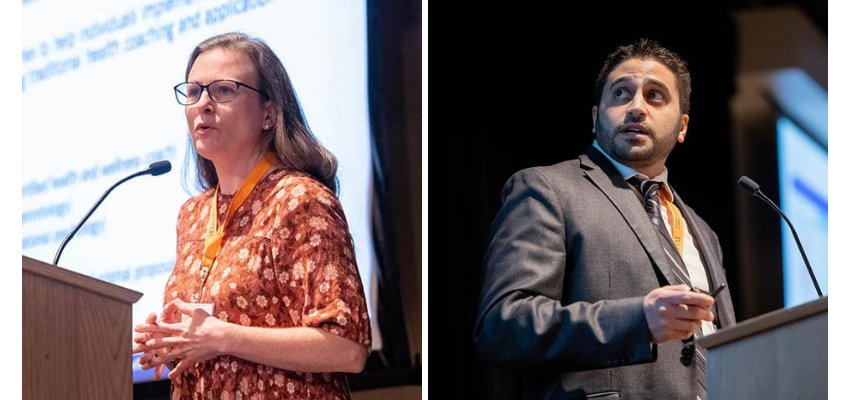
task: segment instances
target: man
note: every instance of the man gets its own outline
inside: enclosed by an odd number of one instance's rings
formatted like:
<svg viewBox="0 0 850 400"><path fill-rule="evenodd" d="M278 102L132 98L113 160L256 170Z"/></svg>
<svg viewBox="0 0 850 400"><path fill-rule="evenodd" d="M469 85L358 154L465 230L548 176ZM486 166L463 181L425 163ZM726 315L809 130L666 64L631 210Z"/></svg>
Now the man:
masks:
<svg viewBox="0 0 850 400"><path fill-rule="evenodd" d="M682 58L652 41L644 39L610 53L596 81L596 104L592 109L596 140L578 159L517 172L503 188L503 206L492 226L490 245L486 254L482 296L474 335L479 354L485 360L521 369L524 398L574 398L705 399L704 349L693 348L693 338L735 324L729 291L721 291L716 300L705 293L726 282L717 236L668 184L665 162L676 143L685 140L689 117L690 75Z"/></svg>

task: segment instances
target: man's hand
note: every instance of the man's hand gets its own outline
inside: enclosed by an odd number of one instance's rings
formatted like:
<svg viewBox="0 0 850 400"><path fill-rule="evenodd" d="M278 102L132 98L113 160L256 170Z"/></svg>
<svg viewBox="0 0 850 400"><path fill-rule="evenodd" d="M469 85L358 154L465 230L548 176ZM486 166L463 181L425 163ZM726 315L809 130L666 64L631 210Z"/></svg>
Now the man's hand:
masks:
<svg viewBox="0 0 850 400"><path fill-rule="evenodd" d="M681 340L689 338L694 332L700 328L702 321L714 321L714 315L709 309L714 303L714 299L707 294L691 292L687 285L677 285L658 288L650 292L643 300L643 307L653 343L662 343L673 340Z"/></svg>

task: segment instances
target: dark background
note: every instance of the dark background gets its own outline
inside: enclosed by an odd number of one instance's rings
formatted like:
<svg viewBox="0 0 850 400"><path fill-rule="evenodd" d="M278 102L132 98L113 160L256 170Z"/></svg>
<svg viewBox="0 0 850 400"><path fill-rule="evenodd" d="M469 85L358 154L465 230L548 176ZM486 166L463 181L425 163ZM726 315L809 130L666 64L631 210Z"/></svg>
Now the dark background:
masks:
<svg viewBox="0 0 850 400"><path fill-rule="evenodd" d="M739 321L782 306L781 272L773 275L769 290L760 292L756 300L739 286L738 244L735 201L738 176L733 174L733 139L731 134L729 101L735 90L735 73L738 57L733 11L791 3L799 7L826 36L826 2L627 2L596 1L573 5L561 2L552 6L512 3L461 10L453 7L438 11L431 5L430 97L428 186L429 200L429 278L428 385L430 398L514 398L519 388L510 371L489 367L479 360L471 338L481 283L483 253L488 243L489 226L500 207L500 189L510 175L523 168L556 163L580 155L593 140L591 111L595 78L607 54L616 47L642 37L653 38L688 61L693 80L689 129L685 142L677 146L667 162L670 181L683 198L717 232L724 250L724 264ZM766 194L776 196L777 182L776 176L761 183ZM764 158L764 163L776 162L775 155ZM745 304L758 304L740 312Z"/></svg>

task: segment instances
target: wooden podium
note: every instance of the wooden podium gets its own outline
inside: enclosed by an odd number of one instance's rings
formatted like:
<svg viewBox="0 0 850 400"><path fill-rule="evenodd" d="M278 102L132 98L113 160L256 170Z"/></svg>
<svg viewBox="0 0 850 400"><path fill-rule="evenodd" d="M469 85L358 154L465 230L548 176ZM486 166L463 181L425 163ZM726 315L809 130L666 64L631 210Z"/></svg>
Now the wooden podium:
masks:
<svg viewBox="0 0 850 400"><path fill-rule="evenodd" d="M23 399L132 399L131 340L132 306L143 294L23 256L22 262L23 378Z"/></svg>
<svg viewBox="0 0 850 400"><path fill-rule="evenodd" d="M827 399L827 324L828 298L823 298L793 308L774 311L745 321L728 329L724 329L698 340L699 344L707 349L707 392L710 400L719 399Z"/></svg>

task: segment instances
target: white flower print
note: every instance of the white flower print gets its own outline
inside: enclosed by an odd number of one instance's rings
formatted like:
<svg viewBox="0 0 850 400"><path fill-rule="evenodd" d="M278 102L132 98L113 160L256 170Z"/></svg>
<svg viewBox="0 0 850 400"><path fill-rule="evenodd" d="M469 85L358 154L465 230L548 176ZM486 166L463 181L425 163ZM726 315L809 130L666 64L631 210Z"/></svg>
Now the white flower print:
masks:
<svg viewBox="0 0 850 400"><path fill-rule="evenodd" d="M167 286L169 286L173 285L176 279L176 276L172 275L169 280L167 284Z"/></svg>
<svg viewBox="0 0 850 400"><path fill-rule="evenodd" d="M229 289L236 289L237 285L235 282L230 282L228 286L231 288Z"/></svg>
<svg viewBox="0 0 850 400"><path fill-rule="evenodd" d="M307 273L310 274L315 270L316 266L316 264L314 260L311 259L307 261Z"/></svg>
<svg viewBox="0 0 850 400"><path fill-rule="evenodd" d="M231 269L230 267L226 267L222 274L222 277L226 277L231 273Z"/></svg>
<svg viewBox="0 0 850 400"><path fill-rule="evenodd" d="M294 197L299 197L303 195L306 191L306 188L301 184L300 184L293 188L291 192Z"/></svg>
<svg viewBox="0 0 850 400"><path fill-rule="evenodd" d="M293 278L296 279L300 279L302 278L303 270L304 267L302 261L298 260L294 265L293 270Z"/></svg>
<svg viewBox="0 0 850 400"><path fill-rule="evenodd" d="M328 291L330 286L328 282L326 281L324 281L319 287L319 291L324 294Z"/></svg>
<svg viewBox="0 0 850 400"><path fill-rule="evenodd" d="M243 296L239 296L237 299L237 304L240 308L245 309L248 304L248 302Z"/></svg>
<svg viewBox="0 0 850 400"><path fill-rule="evenodd" d="M207 218L209 209L207 208L209 207L203 207L199 216L199 220L200 218L202 220Z"/></svg>
<svg viewBox="0 0 850 400"><path fill-rule="evenodd" d="M325 194L321 194L317 196L318 201L327 206L330 206L332 203L331 199L326 195Z"/></svg>
<svg viewBox="0 0 850 400"><path fill-rule="evenodd" d="M223 310L219 312L218 319L219 319L223 321L228 321L229 316L227 312Z"/></svg>
<svg viewBox="0 0 850 400"><path fill-rule="evenodd" d="M283 297L283 301L285 305L285 306L289 307L291 303L291 299L289 297L285 296Z"/></svg>
<svg viewBox="0 0 850 400"><path fill-rule="evenodd" d="M246 215L241 219L239 223L239 227L243 227L247 224L250 219L249 216Z"/></svg>
<svg viewBox="0 0 850 400"><path fill-rule="evenodd" d="M273 298L272 296L272 302L273 304L277 304L279 300L278 299L275 295Z"/></svg>
<svg viewBox="0 0 850 400"><path fill-rule="evenodd" d="M238 259L242 261L243 261L248 257L249 253L247 248L243 248L239 251L238 255Z"/></svg>
<svg viewBox="0 0 850 400"><path fill-rule="evenodd" d="M351 311L347 304L341 299L337 299L335 303L337 308L343 313L345 314L349 314L352 312Z"/></svg>
<svg viewBox="0 0 850 400"><path fill-rule="evenodd" d="M210 291L210 295L214 297L217 296L220 290L220 281L215 281Z"/></svg>
<svg viewBox="0 0 850 400"><path fill-rule="evenodd" d="M291 233L289 229L287 228L283 228L280 233L282 239L288 239Z"/></svg>
<svg viewBox="0 0 850 400"><path fill-rule="evenodd" d="M260 307L266 307L268 304L268 302L265 296L261 295L259 295L255 300Z"/></svg>
<svg viewBox="0 0 850 400"><path fill-rule="evenodd" d="M192 211L193 211L195 207L195 203L193 202L192 202L188 205L187 210L191 212Z"/></svg>
<svg viewBox="0 0 850 400"><path fill-rule="evenodd" d="M248 264L248 267L251 272L257 272L259 269L261 265L261 261L259 256L254 256L256 257L252 257Z"/></svg>
<svg viewBox="0 0 850 400"><path fill-rule="evenodd" d="M287 206L290 211L294 210L299 204L299 200L296 198L292 198L294 199L291 199Z"/></svg>
<svg viewBox="0 0 850 400"><path fill-rule="evenodd" d="M231 395L229 391L223 390L220 395L221 400L231 400Z"/></svg>
<svg viewBox="0 0 850 400"><path fill-rule="evenodd" d="M231 369L234 373L237 372L238 368L238 363L236 361L232 361L231 364Z"/></svg>
<svg viewBox="0 0 850 400"><path fill-rule="evenodd" d="M296 233L295 238L296 241L299 241L301 239L302 235L300 232L298 233Z"/></svg>
<svg viewBox="0 0 850 400"><path fill-rule="evenodd" d="M265 319L266 323L271 326L275 326L276 325L276 321L273 315L269 313L267 313Z"/></svg>
<svg viewBox="0 0 850 400"><path fill-rule="evenodd" d="M289 273L286 271L281 271L278 277L278 279L281 284L285 284L289 279Z"/></svg>
<svg viewBox="0 0 850 400"><path fill-rule="evenodd" d="M262 202L258 200L256 200L252 203L251 210L252 214L256 215L257 214L258 214L262 207Z"/></svg>
<svg viewBox="0 0 850 400"><path fill-rule="evenodd" d="M287 384L287 389L288 393L293 394L294 394L295 390L295 386L294 383L290 382L288 383Z"/></svg>
<svg viewBox="0 0 850 400"><path fill-rule="evenodd" d="M321 237L318 235L312 235L310 239L310 245L313 247L317 247L321 242Z"/></svg>
<svg viewBox="0 0 850 400"><path fill-rule="evenodd" d="M263 277L268 280L273 280L274 278L274 274L271 268L265 268L263 272Z"/></svg>
<svg viewBox="0 0 850 400"><path fill-rule="evenodd" d="M325 268L323 275L324 279L329 280L335 280L338 276L338 269L336 265L332 264L328 264Z"/></svg>
<svg viewBox="0 0 850 400"><path fill-rule="evenodd" d="M249 317L245 314L243 312L240 317L240 324L241 324L245 326L249 326L250 325L250 321Z"/></svg>
<svg viewBox="0 0 850 400"><path fill-rule="evenodd" d="M311 217L309 221L309 225L314 229L321 230L326 230L328 226L328 222L324 219L320 217Z"/></svg>
<svg viewBox="0 0 850 400"><path fill-rule="evenodd" d="M283 387L285 383L285 380L283 374L277 373L274 376L274 381L276 386Z"/></svg>
<svg viewBox="0 0 850 400"><path fill-rule="evenodd" d="M343 315L339 315L336 319L337 323L338 323L342 326L345 326L347 323L347 318Z"/></svg>

